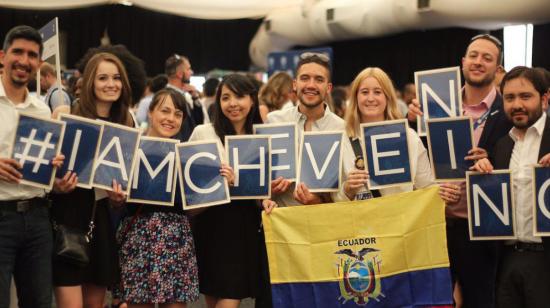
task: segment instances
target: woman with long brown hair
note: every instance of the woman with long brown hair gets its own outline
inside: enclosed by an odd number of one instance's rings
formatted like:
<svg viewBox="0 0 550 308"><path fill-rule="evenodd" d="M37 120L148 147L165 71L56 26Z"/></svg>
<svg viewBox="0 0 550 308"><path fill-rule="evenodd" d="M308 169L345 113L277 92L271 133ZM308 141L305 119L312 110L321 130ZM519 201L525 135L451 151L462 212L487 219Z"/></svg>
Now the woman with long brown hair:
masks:
<svg viewBox="0 0 550 308"><path fill-rule="evenodd" d="M55 223L71 227L86 232L92 215L92 210L95 204L94 227L90 244L90 262L84 266L75 265L60 258L54 258L53 265L53 278L57 307L103 307L104 300L107 286L113 285L118 279L117 251L113 228L108 211L110 206L118 206L123 203L125 197L120 186L113 183L113 192L96 189L77 188L69 194L52 194L52 218ZM91 58L87 64L83 74L83 84L79 100L72 107L66 106L58 107L54 112L54 117L61 113L70 113L92 119L100 119L128 126L134 126L134 121L128 109L131 103L131 90L125 68L117 57L109 53L98 53Z"/></svg>

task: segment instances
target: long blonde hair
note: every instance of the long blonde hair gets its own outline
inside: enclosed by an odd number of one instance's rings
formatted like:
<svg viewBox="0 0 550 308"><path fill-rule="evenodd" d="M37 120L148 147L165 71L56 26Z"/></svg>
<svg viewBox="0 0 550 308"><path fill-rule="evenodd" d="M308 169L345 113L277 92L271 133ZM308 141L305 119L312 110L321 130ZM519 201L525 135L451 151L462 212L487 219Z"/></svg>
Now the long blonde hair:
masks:
<svg viewBox="0 0 550 308"><path fill-rule="evenodd" d="M379 83L386 98L387 104L384 113L384 120L391 120L403 118L403 116L399 110L397 104L397 99L394 86L392 81L386 73L381 69L377 67L368 67L361 71L352 82L350 91L349 104L346 110L345 118L346 126L346 131L349 137L356 138L358 135L361 122L359 113L357 96L360 84L368 77L374 77Z"/></svg>

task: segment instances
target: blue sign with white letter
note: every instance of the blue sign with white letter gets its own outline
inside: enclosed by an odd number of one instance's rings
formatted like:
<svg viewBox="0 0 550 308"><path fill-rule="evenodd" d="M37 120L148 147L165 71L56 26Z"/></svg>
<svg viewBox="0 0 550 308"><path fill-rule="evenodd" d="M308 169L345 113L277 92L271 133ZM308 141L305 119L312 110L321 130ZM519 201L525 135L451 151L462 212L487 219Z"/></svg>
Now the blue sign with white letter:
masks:
<svg viewBox="0 0 550 308"><path fill-rule="evenodd" d="M366 153L366 159L369 175L369 188L375 189L404 184L412 182L406 120L394 120L372 123L362 124L361 129L362 137L364 141Z"/></svg>
<svg viewBox="0 0 550 308"><path fill-rule="evenodd" d="M472 240L515 239L515 215L513 202L511 173L507 170L499 170L489 174L482 174L475 172L467 172L468 217L469 222L470 236Z"/></svg>
<svg viewBox="0 0 550 308"><path fill-rule="evenodd" d="M542 167L538 166L534 168L534 201L535 206L534 209L534 229L535 227L534 236L550 236L550 189L549 191L550 183L550 167Z"/></svg>
<svg viewBox="0 0 550 308"><path fill-rule="evenodd" d="M69 171L76 173L78 180L77 186L85 188L91 188L91 184L93 176L94 164L98 150L99 142L103 129L103 125L96 121L81 117L65 114L61 114L59 119L66 123L65 131L61 148L61 152L65 157L64 165L57 170L56 177L61 178Z"/></svg>
<svg viewBox="0 0 550 308"><path fill-rule="evenodd" d="M259 135L266 135L271 136L271 179L273 180L282 177L288 180L294 181L296 179L297 167L296 169L297 133L296 124L256 124L254 127L254 134Z"/></svg>
<svg viewBox="0 0 550 308"><path fill-rule="evenodd" d="M215 141L182 142L176 146L178 159L178 175L180 186L182 192L184 209L191 209L228 203L230 202L229 191L226 179L220 174L220 170L222 162L221 158L220 143Z"/></svg>
<svg viewBox="0 0 550 308"><path fill-rule="evenodd" d="M338 191L342 181L341 176L342 171L341 169L343 132L304 132L302 138L300 149L300 169L297 182L305 184L311 192L327 192Z"/></svg>
<svg viewBox="0 0 550 308"><path fill-rule="evenodd" d="M139 144L139 130L125 126L108 122L102 121L104 128L100 143L98 156L96 160L93 182L94 187L102 188L108 190L112 190L112 186L113 180L122 185L122 190L128 193L129 187L129 179L132 169L137 148Z"/></svg>
<svg viewBox="0 0 550 308"><path fill-rule="evenodd" d="M472 123L470 117L460 117L451 119L431 119L427 121L428 135L428 142L430 155L430 159L435 176L436 181L443 181L464 180L466 172L473 165L473 161L463 159L473 147L473 142Z"/></svg>
<svg viewBox="0 0 550 308"><path fill-rule="evenodd" d="M244 135L246 136L226 136L225 144L230 166L233 168L235 176L234 184L230 189L231 199L262 199L270 197L271 189L271 178L270 167L271 163L270 142L270 137L266 136Z"/></svg>
<svg viewBox="0 0 550 308"><path fill-rule="evenodd" d="M40 118L23 114L19 114L18 124L16 130L14 142L12 148L12 158L19 162L22 168L18 171L24 176L20 183L47 189L52 189L54 179L55 169L51 163L53 158L59 153L65 124L60 121Z"/></svg>
<svg viewBox="0 0 550 308"><path fill-rule="evenodd" d="M461 97L461 90L460 67L452 67L446 68L415 72L415 85L417 94L423 115L418 126L418 131L419 135L425 135L425 121L429 119L452 117L456 117L461 115L462 102Z"/></svg>
<svg viewBox="0 0 550 308"><path fill-rule="evenodd" d="M141 137L139 147L137 151L135 168L133 170L130 191L128 197L128 202L136 202L161 205L173 206L176 183L175 170L176 156L175 152L176 148L177 140L171 139L148 137Z"/></svg>

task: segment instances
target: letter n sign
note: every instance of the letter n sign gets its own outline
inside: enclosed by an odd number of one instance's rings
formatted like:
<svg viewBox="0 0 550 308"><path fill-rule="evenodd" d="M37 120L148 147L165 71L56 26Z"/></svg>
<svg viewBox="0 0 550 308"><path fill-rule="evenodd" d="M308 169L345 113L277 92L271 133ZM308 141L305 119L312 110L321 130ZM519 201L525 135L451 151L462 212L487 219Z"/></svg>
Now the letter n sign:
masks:
<svg viewBox="0 0 550 308"><path fill-rule="evenodd" d="M418 118L418 133L421 137L426 135L426 125L425 121L429 119L449 117L456 117L462 115L462 101L461 90L460 67L451 67L447 68L415 72L415 81L416 93L424 116Z"/></svg>
<svg viewBox="0 0 550 308"><path fill-rule="evenodd" d="M497 170L490 174L483 174L476 172L467 172L467 186L468 216L470 235L470 240L490 240L515 239L515 214L513 200L512 177L509 170Z"/></svg>
<svg viewBox="0 0 550 308"><path fill-rule="evenodd" d="M542 167L538 166L534 168L533 184L534 186L534 201L533 214L534 236L550 236L550 186L550 167Z"/></svg>

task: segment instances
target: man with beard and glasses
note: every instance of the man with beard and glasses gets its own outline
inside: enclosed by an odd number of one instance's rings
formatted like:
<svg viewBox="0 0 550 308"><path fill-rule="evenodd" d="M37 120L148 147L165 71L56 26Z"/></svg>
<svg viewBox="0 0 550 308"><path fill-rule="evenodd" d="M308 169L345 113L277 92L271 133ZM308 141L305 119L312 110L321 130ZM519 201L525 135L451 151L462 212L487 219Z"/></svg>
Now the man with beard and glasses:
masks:
<svg viewBox="0 0 550 308"><path fill-rule="evenodd" d="M459 288L454 290L458 299L462 298L465 307L476 307L490 308L495 306L495 286L497 266L497 243L493 241L470 241L468 229L466 187L465 182L456 183L441 183L440 188L440 195L446 204L447 239L451 272L453 280ZM488 34L473 36L462 60L462 72L465 80L465 84L462 90L462 105L463 115L472 117L474 125L474 147L464 159L475 161L485 157L492 153L496 141L508 133L512 125L505 115L503 109L502 98L493 84L497 70L503 59L502 43L496 38ZM408 121L415 122L417 115L422 115L418 100L414 99L409 106Z"/></svg>
<svg viewBox="0 0 550 308"><path fill-rule="evenodd" d="M27 84L35 75L41 63L41 55L43 48L41 36L38 31L28 26L16 26L7 33L0 55L0 62L5 67L0 79L0 122L3 126L0 130L0 307L8 307L10 302L10 289L12 274L15 281L19 303L19 307L52 307L52 228L49 218L49 203L46 197L46 190L21 184L20 162L10 158L9 147L15 136L18 112L22 112L36 117L48 119L51 115L49 108L42 102L28 93ZM54 192L68 192L76 187L76 176L73 174L54 181ZM60 168L64 157L58 154L51 163Z"/></svg>
<svg viewBox="0 0 550 308"><path fill-rule="evenodd" d="M550 162L550 122L545 112L548 106L546 89L542 75L534 69L523 67L516 67L503 77L501 88L504 104L504 111L507 117L513 124L513 128L497 142L489 158L478 160L474 167L476 171L489 173L496 169L510 169L512 173L516 222L516 232L517 240L506 241L500 254L496 296L498 307L547 308L550 302L550 239L533 236L533 209L535 202L533 187L533 166L539 164L548 167Z"/></svg>

